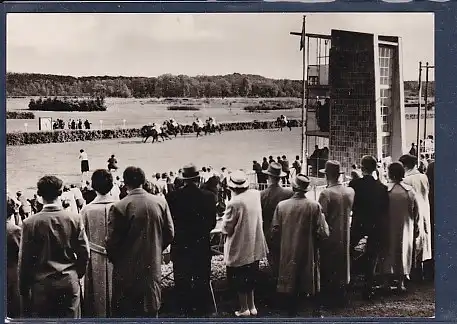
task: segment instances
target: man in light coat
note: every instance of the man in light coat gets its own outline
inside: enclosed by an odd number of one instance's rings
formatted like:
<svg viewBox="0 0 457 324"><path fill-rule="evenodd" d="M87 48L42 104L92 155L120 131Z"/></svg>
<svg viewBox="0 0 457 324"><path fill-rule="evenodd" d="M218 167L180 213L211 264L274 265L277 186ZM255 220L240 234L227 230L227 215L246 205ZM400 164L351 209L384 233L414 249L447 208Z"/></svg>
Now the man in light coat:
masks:
<svg viewBox="0 0 457 324"><path fill-rule="evenodd" d="M340 176L345 172L341 171L339 162L330 160L326 162L324 170L319 171L325 174L327 181L327 186L321 193L318 200L330 230L330 237L322 242L321 249L321 286L323 301L326 306L338 306L344 304L346 288L350 280L350 251L349 247L350 235L350 217L355 194L353 189L349 187L345 187L340 181Z"/></svg>
<svg viewBox="0 0 457 324"><path fill-rule="evenodd" d="M268 176L269 187L260 192L261 200L263 224L263 229L267 242L269 250L268 259L270 266L272 269L274 278L277 278L278 267L279 247L272 245L270 229L271 229L271 224L275 210L279 202L290 198L293 194L292 190L284 188L280 185L281 178L285 177L287 175L282 170L282 165L276 162L272 162L267 169L262 171L264 174Z"/></svg>
<svg viewBox="0 0 457 324"><path fill-rule="evenodd" d="M171 242L174 236L174 228L168 204L164 198L147 193L142 187L146 180L142 169L135 167L127 167L123 174L124 183L128 190L128 195L111 207L109 214L106 248L108 259L113 263L112 302L112 317L157 317L161 302L161 273L162 253Z"/></svg>
<svg viewBox="0 0 457 324"><path fill-rule="evenodd" d="M404 183L413 187L415 192L419 210L419 236L416 240L415 245L415 256L413 266L413 271L412 276L415 276L419 280L423 280L423 262L432 259L432 239L430 216L429 191L430 190L428 178L425 174L420 173L417 167L417 157L407 154L400 157L400 161L403 165L405 169L405 174Z"/></svg>
<svg viewBox="0 0 457 324"><path fill-rule="evenodd" d="M293 179L292 184L294 194L291 198L279 203L275 211L272 223L272 229L273 241L279 243L280 252L279 259L279 273L277 287L277 292L287 294L287 304L289 315L296 317L299 305L300 297L307 296L314 297L319 293L320 287L319 273L318 240L329 236L329 229L319 203L307 199L306 194L310 181L307 176L300 174ZM320 302L315 298L315 302L313 316L320 316Z"/></svg>

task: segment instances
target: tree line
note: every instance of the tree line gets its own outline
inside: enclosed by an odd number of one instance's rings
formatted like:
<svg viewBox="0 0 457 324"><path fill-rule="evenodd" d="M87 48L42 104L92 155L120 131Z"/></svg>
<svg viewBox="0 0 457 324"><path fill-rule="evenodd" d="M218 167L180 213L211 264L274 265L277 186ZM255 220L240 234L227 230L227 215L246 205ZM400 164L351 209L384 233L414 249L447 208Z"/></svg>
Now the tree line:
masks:
<svg viewBox="0 0 457 324"><path fill-rule="evenodd" d="M93 76L85 77L78 77L42 74L7 73L6 80L7 97L34 96L42 96L47 97L51 96L104 97L142 98L163 97L191 97L195 98L212 97L302 97L302 80L271 79L256 75L249 75L236 73L222 76L200 76L192 77L184 75L176 75L167 74L156 77ZM413 95L418 94L418 81L406 81L404 85L406 93ZM430 82L428 96L434 96L434 82Z"/></svg>

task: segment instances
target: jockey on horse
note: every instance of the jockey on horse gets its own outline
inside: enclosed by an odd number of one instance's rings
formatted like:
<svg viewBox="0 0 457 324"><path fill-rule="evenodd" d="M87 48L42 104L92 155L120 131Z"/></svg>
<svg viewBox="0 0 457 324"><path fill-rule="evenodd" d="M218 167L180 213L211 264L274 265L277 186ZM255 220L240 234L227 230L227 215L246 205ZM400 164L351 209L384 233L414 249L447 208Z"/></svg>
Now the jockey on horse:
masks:
<svg viewBox="0 0 457 324"><path fill-rule="evenodd" d="M204 124L202 120L201 119L197 117L196 119L196 123L199 128L204 128Z"/></svg>

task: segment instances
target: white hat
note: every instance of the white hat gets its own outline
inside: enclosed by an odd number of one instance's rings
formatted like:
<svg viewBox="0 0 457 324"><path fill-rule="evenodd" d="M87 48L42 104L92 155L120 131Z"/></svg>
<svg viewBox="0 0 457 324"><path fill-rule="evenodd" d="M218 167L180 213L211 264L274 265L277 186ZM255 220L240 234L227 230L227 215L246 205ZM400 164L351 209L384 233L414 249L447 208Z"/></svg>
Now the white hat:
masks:
<svg viewBox="0 0 457 324"><path fill-rule="evenodd" d="M243 171L239 170L237 170L232 172L229 176L229 180L227 186L230 188L247 188L249 187L249 183L246 175Z"/></svg>

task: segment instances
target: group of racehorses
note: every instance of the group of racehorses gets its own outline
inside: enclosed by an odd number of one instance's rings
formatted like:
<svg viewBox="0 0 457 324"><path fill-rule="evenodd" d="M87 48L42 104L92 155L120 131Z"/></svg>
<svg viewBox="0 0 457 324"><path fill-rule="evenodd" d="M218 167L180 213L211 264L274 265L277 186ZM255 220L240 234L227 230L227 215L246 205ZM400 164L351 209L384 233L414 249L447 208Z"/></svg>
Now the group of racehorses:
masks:
<svg viewBox="0 0 457 324"><path fill-rule="evenodd" d="M212 124L207 121L203 126L199 125L194 121L191 125L180 124L175 122L174 124L171 120L166 120L160 128L160 132L152 125L146 125L141 128L141 134L144 144L151 136L153 140L152 143L160 141L159 140L160 137L163 141L172 137L177 137L178 133L182 136L186 133L195 133L198 138L203 132L205 135L217 132L221 133L222 127L218 124Z"/></svg>
<svg viewBox="0 0 457 324"><path fill-rule="evenodd" d="M160 141L159 140L160 137L162 141L176 137L179 133L182 137L186 133L196 133L196 137L200 137L203 132L205 135L218 132L221 133L222 129L221 125L210 123L208 119L203 126L198 124L195 120L191 125L182 124L175 122L171 120L166 120L160 128L160 133L155 126L150 124L142 127L140 132L144 143L152 136L152 143ZM292 125L291 121L287 121L283 116L277 118L276 123L277 127L281 130L286 127L291 131Z"/></svg>

